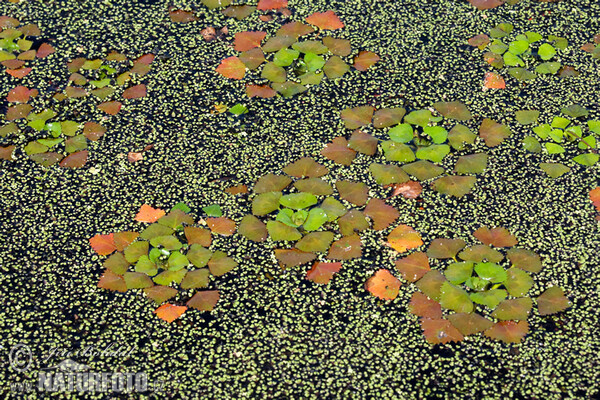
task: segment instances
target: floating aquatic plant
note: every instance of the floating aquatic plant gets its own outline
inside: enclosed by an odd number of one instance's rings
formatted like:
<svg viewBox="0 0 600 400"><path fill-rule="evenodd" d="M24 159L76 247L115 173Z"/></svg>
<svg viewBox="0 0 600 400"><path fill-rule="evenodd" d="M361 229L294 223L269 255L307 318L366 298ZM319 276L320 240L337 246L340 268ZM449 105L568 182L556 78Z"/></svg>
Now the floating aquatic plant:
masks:
<svg viewBox="0 0 600 400"><path fill-rule="evenodd" d="M561 110L563 116L554 116L546 123L538 125L540 112L536 110L527 110L517 111L516 116L517 122L523 125L535 125L532 129L532 135L526 137L523 141L523 146L527 151L535 153L543 153L550 156L552 162L541 163L540 168L553 178L559 177L569 171L569 167L557 161L569 157L574 162L584 166L591 166L596 164L600 158L597 148L597 137L600 133L600 121L594 120L582 121L589 114L588 110L578 105L572 105Z"/></svg>
<svg viewBox="0 0 600 400"><path fill-rule="evenodd" d="M529 293L534 284L532 274L538 273L543 267L538 255L529 250L515 247L519 242L506 228L494 228L480 227L472 235L482 243L469 246L461 239L436 239L431 242L426 252L415 252L396 261L396 267L406 281L414 283L418 290L413 294L409 307L411 312L419 317L425 338L432 344L460 341L466 336L482 332L488 337L506 342L520 342L528 331L527 320L531 312L533 301ZM550 287L536 299L540 316L564 311L570 304L559 287ZM435 259L442 268L432 269L428 259Z"/></svg>
<svg viewBox="0 0 600 400"><path fill-rule="evenodd" d="M589 53L596 59L600 58L600 34L594 36L593 41L585 44L580 48L583 50Z"/></svg>
<svg viewBox="0 0 600 400"><path fill-rule="evenodd" d="M237 266L237 262L220 250L211 250L212 236L216 234L228 236L235 232L235 222L222 216L219 205L212 205L202 208L206 214L213 217L206 220L209 229L196 225L194 218L188 214L190 208L181 202L168 212L143 204L135 218L137 222L150 223L140 233L132 231L96 235L90 239L90 244L94 251L102 256L109 256L104 262L105 270L98 283L98 287L113 291L124 292L131 289L142 289L147 297L160 306L155 312L158 317L170 322L182 315L188 307L206 311L212 310L219 299L219 290L200 290L190 297L190 293L195 290L208 288L212 277L225 275ZM161 304L173 299L180 303L182 298L189 298L184 306L171 303Z"/></svg>
<svg viewBox="0 0 600 400"><path fill-rule="evenodd" d="M358 152L370 156L376 155L380 143L385 160L403 164L402 166L373 163L369 169L376 182L383 185L408 183L410 174L419 181L425 181L438 177L432 184L436 191L458 197L468 194L477 180L473 175L482 173L487 166L487 153L476 153L459 157L454 169L454 174L441 177L446 170L440 165L452 151L462 151L469 145L473 145L477 137L466 125L456 124L449 130L450 120L467 121L473 118L471 113L463 103L455 101L435 103L433 109L413 110L407 114L404 108L384 108L377 110L370 106L362 106L341 110L341 116L346 128L354 130L350 138L337 137L322 150L322 155L341 165L350 165ZM512 134L509 128L490 119L485 118L479 127L479 136L488 147L496 147ZM364 131L367 126L372 124L377 136Z"/></svg>
<svg viewBox="0 0 600 400"><path fill-rule="evenodd" d="M560 76L569 76L577 73L572 67L565 67L558 61L559 53L568 47L568 41L564 38L553 35L550 35L546 38L536 32L530 31L515 36L513 24L507 23L500 23L491 30L489 35L483 34L472 37L468 42L472 46L484 51L483 58L491 66L499 70L507 67L508 74L514 78L523 81L535 79L538 75L555 74L560 72ZM489 88L505 88L498 74L487 74L484 85Z"/></svg>

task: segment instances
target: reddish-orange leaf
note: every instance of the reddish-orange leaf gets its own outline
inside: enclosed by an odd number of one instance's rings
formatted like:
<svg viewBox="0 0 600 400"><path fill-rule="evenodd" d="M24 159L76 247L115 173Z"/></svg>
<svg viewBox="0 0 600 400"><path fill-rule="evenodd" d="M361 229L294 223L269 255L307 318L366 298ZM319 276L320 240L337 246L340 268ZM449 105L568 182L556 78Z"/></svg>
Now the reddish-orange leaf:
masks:
<svg viewBox="0 0 600 400"><path fill-rule="evenodd" d="M307 279L319 284L328 284L334 275L340 271L342 266L341 262L316 262L312 267L307 273L306 278Z"/></svg>
<svg viewBox="0 0 600 400"><path fill-rule="evenodd" d="M184 226L184 233L186 237L187 241L190 246L193 244L198 244L206 248L210 246L212 241L211 232L206 229L198 227Z"/></svg>
<svg viewBox="0 0 600 400"><path fill-rule="evenodd" d="M316 255L310 252L306 252L296 249L275 249L275 256L282 266L288 267L292 267L304 264L309 262L315 259Z"/></svg>
<svg viewBox="0 0 600 400"><path fill-rule="evenodd" d="M7 98L8 102L12 102L25 103L29 100L30 97L36 97L38 94L38 90L34 89L29 89L24 86L17 86L9 91Z"/></svg>
<svg viewBox="0 0 600 400"><path fill-rule="evenodd" d="M566 296L561 288L555 286L549 288L536 299L540 315L547 315L557 313L562 311L569 307L570 303Z"/></svg>
<svg viewBox="0 0 600 400"><path fill-rule="evenodd" d="M339 164L350 166L356 155L356 152L348 147L348 143L346 139L340 136L333 139L331 143L326 145L321 152L321 155Z"/></svg>
<svg viewBox="0 0 600 400"><path fill-rule="evenodd" d="M18 79L20 79L28 75L32 68L27 68L23 67L21 68L12 70L7 68L6 72L10 75Z"/></svg>
<svg viewBox="0 0 600 400"><path fill-rule="evenodd" d="M422 186L419 182L413 181L409 181L401 184L394 184L393 187L392 197L396 196L401 195L406 198L411 199L415 199L421 194L422 190Z"/></svg>
<svg viewBox="0 0 600 400"><path fill-rule="evenodd" d="M288 0L259 0L257 7L257 9L262 11L266 10L270 10L279 9L287 7L288 3Z"/></svg>
<svg viewBox="0 0 600 400"><path fill-rule="evenodd" d="M492 72L487 72L485 76L484 85L485 88L492 89L505 89L506 87L505 81L502 76L496 73Z"/></svg>
<svg viewBox="0 0 600 400"><path fill-rule="evenodd" d="M266 98L270 98L276 96L277 92L267 85L262 85L246 84L246 92L247 96L251 98L255 97Z"/></svg>
<svg viewBox="0 0 600 400"><path fill-rule="evenodd" d="M61 167L68 168L80 168L84 166L87 161L88 157L88 153L87 149L82 151L74 152L63 159L59 164Z"/></svg>
<svg viewBox="0 0 600 400"><path fill-rule="evenodd" d="M466 336L485 331L493 325L493 322L486 318L476 313L455 313L448 316L448 320L464 335Z"/></svg>
<svg viewBox="0 0 600 400"><path fill-rule="evenodd" d="M0 63L8 69L13 70L14 70L18 69L24 66L25 62L21 59L12 59L8 60L5 60Z"/></svg>
<svg viewBox="0 0 600 400"><path fill-rule="evenodd" d="M13 153L16 147L15 145L10 145L8 146L0 146L0 159L7 160L12 160L13 158Z"/></svg>
<svg viewBox="0 0 600 400"><path fill-rule="evenodd" d="M306 22L316 26L323 30L333 30L340 29L344 27L344 23L340 19L333 11L330 10L325 12L316 12L306 18Z"/></svg>
<svg viewBox="0 0 600 400"><path fill-rule="evenodd" d="M152 223L156 221L160 218L165 215L165 211L161 209L156 209L144 203L140 208L139 212L135 215L135 220L139 222L143 222Z"/></svg>
<svg viewBox="0 0 600 400"><path fill-rule="evenodd" d="M248 189L246 185L242 184L234 186L225 189L225 192L232 195L244 194L248 193Z"/></svg>
<svg viewBox="0 0 600 400"><path fill-rule="evenodd" d="M327 257L329 259L343 260L347 260L355 258L359 258L362 254L362 242L359 236L355 234L355 235L344 237L336 241L332 244Z"/></svg>
<svg viewBox="0 0 600 400"><path fill-rule="evenodd" d="M97 287L113 291L125 292L127 291L127 287L123 276L116 274L109 269L106 269L99 281Z"/></svg>
<svg viewBox="0 0 600 400"><path fill-rule="evenodd" d="M282 171L287 174L298 178L302 178L306 177L311 178L318 178L327 174L329 171L328 169L311 158L307 157L304 157L286 166Z"/></svg>
<svg viewBox="0 0 600 400"><path fill-rule="evenodd" d="M366 125L370 124L372 120L374 112L374 108L371 106L358 106L360 107L348 108L341 111L340 114L341 119L343 120L347 129L356 129Z"/></svg>
<svg viewBox="0 0 600 400"><path fill-rule="evenodd" d="M411 313L418 316L423 317L434 319L442 319L442 312L441 305L437 301L430 299L426 296L419 292L415 292L412 296L409 304L409 308Z"/></svg>
<svg viewBox="0 0 600 400"><path fill-rule="evenodd" d="M86 138L91 141L96 141L106 133L106 128L98 123L89 121L85 123L83 129L83 133Z"/></svg>
<svg viewBox="0 0 600 400"><path fill-rule="evenodd" d="M235 56L231 56L222 60L216 71L223 76L232 79L241 80L245 75L246 66L239 58Z"/></svg>
<svg viewBox="0 0 600 400"><path fill-rule="evenodd" d="M104 235L98 234L89 239L89 242L93 250L100 255L107 255L113 253L117 249L114 242L114 237L113 233Z"/></svg>
<svg viewBox="0 0 600 400"><path fill-rule="evenodd" d="M348 146L352 149L358 152L371 156L375 154L377 150L378 139L367 133L365 133L357 129L353 133L349 141L348 142Z"/></svg>
<svg viewBox="0 0 600 400"><path fill-rule="evenodd" d="M42 43L37 51L36 56L39 58L44 58L49 55L55 52L55 49L50 44L46 43Z"/></svg>
<svg viewBox="0 0 600 400"><path fill-rule="evenodd" d="M369 189L365 183L361 182L341 181L336 181L336 187L341 198L355 205L360 206L364 205L367 202Z"/></svg>
<svg viewBox="0 0 600 400"><path fill-rule="evenodd" d="M153 61L156 55L149 53L139 57L134 63L137 64L150 65Z"/></svg>
<svg viewBox="0 0 600 400"><path fill-rule="evenodd" d="M478 9L480 10L484 10L494 8L504 4L505 0L469 0L470 3Z"/></svg>
<svg viewBox="0 0 600 400"><path fill-rule="evenodd" d="M179 23L186 23L196 21L198 20L198 18L192 11L178 10L172 9L170 10L169 11L169 15L172 22Z"/></svg>
<svg viewBox="0 0 600 400"><path fill-rule="evenodd" d="M484 332L485 335L493 339L500 340L506 343L519 343L527 333L529 329L528 321L519 321L518 323L514 321L502 321L495 324Z"/></svg>
<svg viewBox="0 0 600 400"><path fill-rule="evenodd" d="M590 200L591 200L593 204L600 213L600 187L598 187L596 188L591 190L589 193Z"/></svg>
<svg viewBox="0 0 600 400"><path fill-rule="evenodd" d="M245 31L243 32L239 32L235 34L234 45L235 50L240 52L247 51L253 48L260 47L262 41L266 36L266 32L260 31Z"/></svg>
<svg viewBox="0 0 600 400"><path fill-rule="evenodd" d="M388 235L387 240L388 245L398 252L405 252L410 249L417 248L423 244L420 234L411 227L407 225L402 224L397 227Z"/></svg>
<svg viewBox="0 0 600 400"><path fill-rule="evenodd" d="M511 247L517 244L518 240L505 228L495 228L491 229L487 227L481 227L472 234L479 240L483 243L491 246L498 247Z"/></svg>
<svg viewBox="0 0 600 400"><path fill-rule="evenodd" d="M482 139L484 139L486 146L490 147L494 147L499 145L507 138L511 136L511 130L506 126L496 122L488 118L485 118L480 125L479 134Z"/></svg>
<svg viewBox="0 0 600 400"><path fill-rule="evenodd" d="M354 59L354 66L356 70L362 71L366 71L372 66L380 60L380 57L376 53L368 51L361 51Z"/></svg>
<svg viewBox="0 0 600 400"><path fill-rule="evenodd" d="M127 157L128 161L132 163L143 160L143 153L139 152L128 152Z"/></svg>
<svg viewBox="0 0 600 400"><path fill-rule="evenodd" d="M432 344L446 344L452 341L457 342L463 341L464 337L448 320L442 319L437 319L421 318L421 326L424 335L427 341Z"/></svg>
<svg viewBox="0 0 600 400"><path fill-rule="evenodd" d="M285 24L279 28L276 34L278 36L290 36L298 38L298 37L306 35L310 33L314 32L314 29L310 26L297 21L293 21Z"/></svg>
<svg viewBox="0 0 600 400"><path fill-rule="evenodd" d="M386 228L394 222L399 216L399 212L393 207L387 204L381 199L374 198L369 201L364 211L364 214L370 217L373 221L373 230L382 230Z"/></svg>
<svg viewBox="0 0 600 400"><path fill-rule="evenodd" d="M427 255L422 252L415 252L403 258L399 259L395 261L396 268L400 271L404 279L410 282L416 282L428 272L430 271L430 267Z"/></svg>
<svg viewBox="0 0 600 400"><path fill-rule="evenodd" d="M210 229L213 233L220 234L226 236L230 236L235 232L236 226L235 222L229 218L223 217L219 217L217 218L208 218L206 221Z"/></svg>
<svg viewBox="0 0 600 400"><path fill-rule="evenodd" d="M183 315L188 308L185 306L178 306L168 303L157 308L154 312L158 317L169 323L173 322L176 319Z"/></svg>
<svg viewBox="0 0 600 400"><path fill-rule="evenodd" d="M202 291L198 292L186 303L188 307L194 308L203 311L212 311L220 298L220 294L218 290L209 290L207 291Z"/></svg>
<svg viewBox="0 0 600 400"><path fill-rule="evenodd" d="M146 85L144 84L139 84L126 89L123 93L123 98L128 99L133 99L138 98L145 97L147 93Z"/></svg>
<svg viewBox="0 0 600 400"><path fill-rule="evenodd" d="M117 251L122 251L138 237L139 233L131 231L125 231L121 232L114 233L113 240Z"/></svg>
<svg viewBox="0 0 600 400"><path fill-rule="evenodd" d="M384 300L394 300L398 295L401 282L386 269L380 269L365 282L365 289L368 291L374 296Z"/></svg>
<svg viewBox="0 0 600 400"><path fill-rule="evenodd" d="M473 37L468 40L469 45L474 46L472 47L477 47L481 50L485 49L485 47L489 44L490 40L489 36L485 34L481 34Z"/></svg>
<svg viewBox="0 0 600 400"><path fill-rule="evenodd" d="M102 111L106 112L106 113L111 115L115 115L120 111L122 104L121 102L115 101L108 101L110 102L105 102L98 105L97 107Z"/></svg>

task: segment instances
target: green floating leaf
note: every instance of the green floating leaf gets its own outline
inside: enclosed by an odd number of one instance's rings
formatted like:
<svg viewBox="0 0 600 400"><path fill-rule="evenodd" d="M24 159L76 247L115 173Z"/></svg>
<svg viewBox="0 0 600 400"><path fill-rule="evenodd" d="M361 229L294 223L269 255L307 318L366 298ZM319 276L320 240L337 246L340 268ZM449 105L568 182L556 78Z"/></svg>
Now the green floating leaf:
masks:
<svg viewBox="0 0 600 400"><path fill-rule="evenodd" d="M304 86L290 81L282 83L273 83L272 88L278 92L284 97L291 97L298 94L305 92L308 88Z"/></svg>
<svg viewBox="0 0 600 400"><path fill-rule="evenodd" d="M540 113L540 111L536 110L523 110L519 111L516 111L516 119L518 123L522 125L526 125L534 123L536 123L539 117Z"/></svg>
<svg viewBox="0 0 600 400"><path fill-rule="evenodd" d="M302 53L307 54L312 53L316 55L325 54L328 50L328 48L320 42L315 40L308 40L306 41L299 42L292 44L292 48Z"/></svg>
<svg viewBox="0 0 600 400"><path fill-rule="evenodd" d="M590 153L586 153L588 154L582 154L577 156L573 158L574 161L582 165L587 166L591 166L597 163L600 157L598 154Z"/></svg>
<svg viewBox="0 0 600 400"><path fill-rule="evenodd" d="M441 288L444 283L447 282L444 276L439 271L435 270L431 270L424 275L421 279L416 282L416 286L426 295L433 300L440 301Z"/></svg>
<svg viewBox="0 0 600 400"><path fill-rule="evenodd" d="M508 66L515 67L520 66L518 67L523 67L526 65L525 64L521 58L517 56L510 52L504 52L503 57L504 63Z"/></svg>
<svg viewBox="0 0 600 400"><path fill-rule="evenodd" d="M414 136L414 130L410 124L400 124L393 127L387 132L391 140L398 143L407 143L413 140Z"/></svg>
<svg viewBox="0 0 600 400"><path fill-rule="evenodd" d="M503 283L510 295L514 297L521 297L527 294L527 293L533 285L533 280L529 274L521 269L517 268L512 268L507 271L508 279Z"/></svg>
<svg viewBox="0 0 600 400"><path fill-rule="evenodd" d="M306 220L303 226L306 231L314 231L318 229L328 220L327 213L323 209L319 208L312 208L309 212Z"/></svg>
<svg viewBox="0 0 600 400"><path fill-rule="evenodd" d="M401 168L396 165L388 165L373 163L369 166L369 170L376 182L380 185L385 185L397 183L406 183L409 179L408 175Z"/></svg>
<svg viewBox="0 0 600 400"><path fill-rule="evenodd" d="M140 237L145 240L150 240L156 237L160 236L164 236L171 235L174 231L173 229L167 226L155 223L150 225L141 232Z"/></svg>
<svg viewBox="0 0 600 400"><path fill-rule="evenodd" d="M283 67L291 65L299 56L299 51L287 48L283 48L276 52L273 59L273 63L278 66Z"/></svg>
<svg viewBox="0 0 600 400"><path fill-rule="evenodd" d="M415 110L406 115L403 122L413 125L417 125L423 127L427 126L431 122L439 122L442 118L438 117L434 117L431 112L432 111L426 110Z"/></svg>
<svg viewBox="0 0 600 400"><path fill-rule="evenodd" d="M508 46L505 44L500 40L494 40L489 46L489 51L493 53L498 55L502 55L503 54L508 50Z"/></svg>
<svg viewBox="0 0 600 400"><path fill-rule="evenodd" d="M540 162L539 167L551 177L553 178L557 178L565 174L570 171L570 168L562 164L558 163L541 163Z"/></svg>
<svg viewBox="0 0 600 400"><path fill-rule="evenodd" d="M133 272L127 272L123 275L127 288L128 289L141 289L150 287L154 285L152 281L149 276L143 273Z"/></svg>
<svg viewBox="0 0 600 400"><path fill-rule="evenodd" d="M164 236L158 236L151 239L150 244L154 247L162 247L169 251L178 250L182 247L182 243L173 235L166 235Z"/></svg>
<svg viewBox="0 0 600 400"><path fill-rule="evenodd" d="M272 82L281 83L285 82L287 75L286 71L282 67L275 64L271 62L269 62L262 68L261 77L267 79Z"/></svg>
<svg viewBox="0 0 600 400"><path fill-rule="evenodd" d="M273 220L267 222L267 230L273 241L292 241L299 240L302 236L299 231L295 228L284 224L278 221L271 221Z"/></svg>
<svg viewBox="0 0 600 400"><path fill-rule="evenodd" d="M442 115L447 118L463 121L469 120L473 117L471 113L464 103L457 101L450 102L438 102L433 104L433 107Z"/></svg>
<svg viewBox="0 0 600 400"><path fill-rule="evenodd" d="M523 81L532 80L536 78L536 75L533 73L524 68L509 68L508 73L514 78Z"/></svg>
<svg viewBox="0 0 600 400"><path fill-rule="evenodd" d="M431 146L417 148L416 157L422 160L429 160L433 162L440 163L444 158L450 151L450 147L447 145L429 145Z"/></svg>
<svg viewBox="0 0 600 400"><path fill-rule="evenodd" d="M444 173L444 168L441 167L434 164L429 161L424 160L420 160L409 164L402 166L402 169L407 173L415 177L420 181L425 181L431 179L440 175Z"/></svg>
<svg viewBox="0 0 600 400"><path fill-rule="evenodd" d="M523 145L524 149L530 152L537 153L541 152L541 144L535 137L529 136L524 139L523 140Z"/></svg>
<svg viewBox="0 0 600 400"><path fill-rule="evenodd" d="M154 277L153 280L157 285L169 286L171 283L175 283L180 284L188 270L184 269L181 269L177 271L173 271L167 270L162 272Z"/></svg>
<svg viewBox="0 0 600 400"><path fill-rule="evenodd" d="M473 304L467 293L462 289L448 282L444 282L440 288L440 302L441 306L459 313L471 313L473 310Z"/></svg>
<svg viewBox="0 0 600 400"><path fill-rule="evenodd" d="M506 299L500 303L492 314L492 316L498 319L503 320L527 320L532 307L532 299L528 298Z"/></svg>
<svg viewBox="0 0 600 400"><path fill-rule="evenodd" d="M495 309L507 296L506 290L500 289L492 289L486 291L473 293L469 296L472 301L478 304L485 305L491 309Z"/></svg>
<svg viewBox="0 0 600 400"><path fill-rule="evenodd" d="M544 146L549 154L560 154L565 152L565 150L563 146L553 143L544 143Z"/></svg>
<svg viewBox="0 0 600 400"><path fill-rule="evenodd" d="M459 157L455 166L455 172L459 174L478 174L483 173L487 165L488 159L488 155L485 153L479 153L475 154L469 155Z"/></svg>
<svg viewBox="0 0 600 400"><path fill-rule="evenodd" d="M546 62L540 64L536 66L535 71L536 73L541 74L555 74L560 70L561 66L561 64L557 62Z"/></svg>
<svg viewBox="0 0 600 400"><path fill-rule="evenodd" d="M509 52L515 55L519 55L525 53L529 48L529 41L525 40L518 40L511 42L509 45Z"/></svg>
<svg viewBox="0 0 600 400"><path fill-rule="evenodd" d="M527 39L529 43L533 43L539 41L543 39L543 36L538 33L530 31L529 31L525 33Z"/></svg>
<svg viewBox="0 0 600 400"><path fill-rule="evenodd" d="M538 55L539 55L541 59L546 61L549 60L555 56L556 52L556 51L552 45L545 43L539 47L538 51Z"/></svg>
<svg viewBox="0 0 600 400"><path fill-rule="evenodd" d="M489 263L477 263L474 269L478 276L482 279L488 281L492 283L501 283L507 280L507 273L504 268L496 264L487 262Z"/></svg>
<svg viewBox="0 0 600 400"><path fill-rule="evenodd" d="M147 256L143 254L138 260L135 266L135 272L143 273L149 276L155 276L158 272L158 268L156 264Z"/></svg>
<svg viewBox="0 0 600 400"><path fill-rule="evenodd" d="M239 104L237 104L235 105L229 109L229 112L235 115L241 115L247 113L248 113L248 109L245 105Z"/></svg>
<svg viewBox="0 0 600 400"><path fill-rule="evenodd" d="M205 248L198 244L193 244L188 251L186 255L188 259L194 266L198 268L202 268L206 266L213 254L211 251Z"/></svg>
<svg viewBox="0 0 600 400"><path fill-rule="evenodd" d="M202 208L203 212L209 216L210 217L221 217L223 214L221 209L219 205L215 204L214 204Z"/></svg>
<svg viewBox="0 0 600 400"><path fill-rule="evenodd" d="M278 221L284 224L295 228L301 226L305 221L308 216L308 212L304 210L299 210L301 211L295 212L290 209L283 209L279 211L276 217L276 221Z"/></svg>
<svg viewBox="0 0 600 400"><path fill-rule="evenodd" d="M313 72L320 69L325 65L326 61L325 61L324 57L318 55L313 53L309 53L305 54L304 59L306 66L308 70Z"/></svg>
<svg viewBox="0 0 600 400"><path fill-rule="evenodd" d="M202 268L192 271L188 271L185 276L181 282L181 289L188 289L203 288L208 287L210 271L206 268Z"/></svg>
<svg viewBox="0 0 600 400"><path fill-rule="evenodd" d="M453 284L460 284L466 281L471 276L473 271L474 263L469 261L464 262L456 262L449 265L446 269L444 273L447 280Z"/></svg>
<svg viewBox="0 0 600 400"><path fill-rule="evenodd" d="M343 61L340 57L336 55L329 58L326 63L323 67L323 70L326 76L330 79L334 79L342 77L345 73L349 71L350 67L348 64Z"/></svg>
<svg viewBox="0 0 600 400"><path fill-rule="evenodd" d="M433 182L433 189L441 193L457 197L461 197L471 192L472 189L476 182L476 178L473 176L446 176L439 178Z"/></svg>
<svg viewBox="0 0 600 400"><path fill-rule="evenodd" d="M513 31L514 27L512 24L508 23L500 23L490 30L490 36L496 38L505 37L507 36Z"/></svg>
<svg viewBox="0 0 600 400"><path fill-rule="evenodd" d="M340 231L343 236L348 236L352 235L356 232L364 231L370 227L369 223L365 217L364 213L358 210L351 210L337 220Z"/></svg>
<svg viewBox="0 0 600 400"><path fill-rule="evenodd" d="M279 209L280 201L282 194L281 192L268 192L257 195L252 202L252 214L259 216L266 215L278 209Z"/></svg>
<svg viewBox="0 0 600 400"><path fill-rule="evenodd" d="M433 143L438 144L444 143L447 139L448 135L448 131L444 128L439 126L428 126L424 128L423 129L424 134L428 135L432 139Z"/></svg>
<svg viewBox="0 0 600 400"><path fill-rule="evenodd" d="M130 263L137 262L140 257L144 255L148 255L149 246L148 242L144 241L137 241L132 243L124 249L124 256L126 260Z"/></svg>
<svg viewBox="0 0 600 400"><path fill-rule="evenodd" d="M454 149L458 150L462 150L465 146L465 144L473 144L477 136L467 127L459 124L452 128L448 134L448 142Z"/></svg>
<svg viewBox="0 0 600 400"><path fill-rule="evenodd" d="M169 270L176 271L188 266L190 262L186 256L178 252L174 252L169 255L168 262Z"/></svg>
<svg viewBox="0 0 600 400"><path fill-rule="evenodd" d="M393 141L389 140L382 143L382 147L386 160L390 161L405 162L410 162L416 159L415 155L410 147L402 143L397 143Z"/></svg>
<svg viewBox="0 0 600 400"><path fill-rule="evenodd" d="M317 197L310 193L304 193L295 193L286 195L281 197L279 201L282 206L298 210L306 208L311 206L317 203Z"/></svg>
<svg viewBox="0 0 600 400"><path fill-rule="evenodd" d="M334 221L345 214L346 214L347 210L343 204L337 200L331 197L328 197L321 203L320 208L326 212L329 223Z"/></svg>

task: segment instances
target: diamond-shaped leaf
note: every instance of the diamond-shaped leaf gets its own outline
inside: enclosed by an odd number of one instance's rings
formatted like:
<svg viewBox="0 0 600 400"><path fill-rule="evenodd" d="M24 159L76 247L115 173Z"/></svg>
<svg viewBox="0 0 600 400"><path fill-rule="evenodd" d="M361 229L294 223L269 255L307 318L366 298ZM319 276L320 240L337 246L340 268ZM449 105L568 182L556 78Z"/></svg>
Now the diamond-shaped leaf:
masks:
<svg viewBox="0 0 600 400"><path fill-rule="evenodd" d="M501 302L497 307L492 314L492 316L498 319L503 320L527 320L531 310L532 306L532 300L527 297L524 298L508 299Z"/></svg>
<svg viewBox="0 0 600 400"><path fill-rule="evenodd" d="M359 236L355 234L355 235L344 237L336 241L331 245L327 258L330 259L343 260L347 260L355 258L359 258L362 254L362 242Z"/></svg>
<svg viewBox="0 0 600 400"><path fill-rule="evenodd" d="M564 294L563 290L558 287L554 286L549 288L536 299L540 315L547 315L557 313L562 311L571 306L571 304L567 298Z"/></svg>
<svg viewBox="0 0 600 400"><path fill-rule="evenodd" d="M423 244L420 234L411 227L405 224L401 224L393 230L390 233L387 238L388 245L398 252L403 253L410 249L417 248Z"/></svg>
<svg viewBox="0 0 600 400"><path fill-rule="evenodd" d="M394 300L398 295L401 282L386 269L380 269L368 279L365 284L365 289L370 292L374 296L384 300Z"/></svg>
<svg viewBox="0 0 600 400"><path fill-rule="evenodd" d="M431 270L428 259L425 253L421 252L415 252L403 258L396 260L395 263L397 269L402 275L404 279L410 282L415 282L422 278L425 274Z"/></svg>

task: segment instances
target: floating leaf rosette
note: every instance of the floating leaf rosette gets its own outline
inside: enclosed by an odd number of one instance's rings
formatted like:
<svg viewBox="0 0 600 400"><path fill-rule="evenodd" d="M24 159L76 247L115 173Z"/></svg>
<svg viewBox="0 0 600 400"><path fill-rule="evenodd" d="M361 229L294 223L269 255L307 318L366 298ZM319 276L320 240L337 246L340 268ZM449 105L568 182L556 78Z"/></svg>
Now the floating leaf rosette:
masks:
<svg viewBox="0 0 600 400"><path fill-rule="evenodd" d="M136 216L136 221L149 224L140 233L131 231L95 235L90 240L90 245L100 256L109 256L104 262L105 270L100 279L98 287L112 291L125 292L131 289L140 289L157 305L162 305L154 312L168 323L179 317L189 307L204 311L212 310L220 298L218 289L208 289L212 284L213 278L227 274L237 266L237 262L223 251L211 249L212 236L216 234L227 236L232 235L236 228L235 222L225 217L213 217L205 219L209 229L196 224L193 217L188 214L190 208L181 202L168 213L144 204ZM217 213L218 206L205 207L209 215ZM175 305L173 301L180 303L187 299L184 305Z"/></svg>
<svg viewBox="0 0 600 400"><path fill-rule="evenodd" d="M592 166L598 163L600 157L598 153L598 137L600 133L600 120L584 120L589 114L588 110L578 105L572 105L562 109L562 116L553 116L544 124L538 124L539 110L524 110L516 112L516 120L523 125L533 125L532 134L523 140L523 146L528 152L541 153L548 156L548 162L540 163L540 168L550 176L556 178L568 172L570 168L559 161L568 158L576 163L585 166Z"/></svg>
<svg viewBox="0 0 600 400"><path fill-rule="evenodd" d="M303 158L283 168L284 175L268 174L258 179L253 188L252 214L244 216L239 226L239 233L248 239L257 242L268 240L283 244L283 248L275 249L275 257L283 267L292 267L306 264L318 259L306 277L319 283L327 283L333 274L341 268L341 262L362 257L362 246L361 233L369 229L381 231L392 225L398 218L399 214L397 210L380 199L370 197L366 183L343 180L332 181L324 178L329 172L327 168L310 158Z"/></svg>
<svg viewBox="0 0 600 400"><path fill-rule="evenodd" d="M315 13L305 19L308 24L297 21L290 22L280 27L274 35L267 38L267 31L244 31L235 34L234 48L240 54L225 58L215 70L228 79L242 80L249 75L254 83L259 79L264 82L246 84L246 92L249 97L259 97L266 98L273 97L278 93L284 97L289 97L306 91L310 86L320 84L323 78L336 79L343 77L350 69L352 64L357 71L365 71L378 61L379 57L374 53L362 50L351 59L352 50L349 40L334 37L322 32L340 29L345 26L333 11L329 11L322 13Z"/></svg>
<svg viewBox="0 0 600 400"><path fill-rule="evenodd" d="M482 243L469 246L461 239L436 239L431 242L426 252L415 252L396 261L396 267L406 281L414 283L418 291L413 294L409 307L411 312L419 317L426 340L433 344L460 341L466 336L482 332L488 337L510 343L519 343L529 330L527 321L534 303L529 294L534 284L533 275L542 269L542 263L539 256L530 250L516 247L518 240L504 228L480 227L472 235ZM540 316L563 311L570 305L561 288L551 286L536 299ZM440 268L431 268L429 259L435 259Z"/></svg>
<svg viewBox="0 0 600 400"><path fill-rule="evenodd" d="M369 169L375 180L382 185L409 182L409 175L421 182L437 178L433 183L433 188L438 192L460 197L470 192L476 181L475 175L482 173L487 168L488 158L486 153L480 152L460 156L451 175L444 176L446 171L442 164L448 155L456 151L463 151L470 146L474 147L477 136L471 129L461 123L451 123L450 120L467 121L472 119L471 113L463 103L456 101L435 103L433 109L424 109L414 110L408 113L403 107L375 109L370 106L362 106L341 110L341 116L346 128L355 130L349 138L337 137L322 150L322 155L341 165L350 165L358 152L372 157L380 148L386 161L403 164L402 166L373 163ZM511 135L510 128L487 118L482 121L479 130L479 136L488 147L496 147ZM369 133L371 123L374 130Z"/></svg>
<svg viewBox="0 0 600 400"><path fill-rule="evenodd" d="M536 32L530 31L520 34L514 33L514 26L509 23L500 23L493 28L488 35L482 34L473 37L467 42L472 46L484 52L483 57L486 63L499 70L506 68L509 75L516 79L523 81L533 80L539 75L553 75L559 73L562 77L577 74L573 67L564 67L559 60L560 53L568 47L568 41L564 38L553 35L550 35L546 38Z"/></svg>

